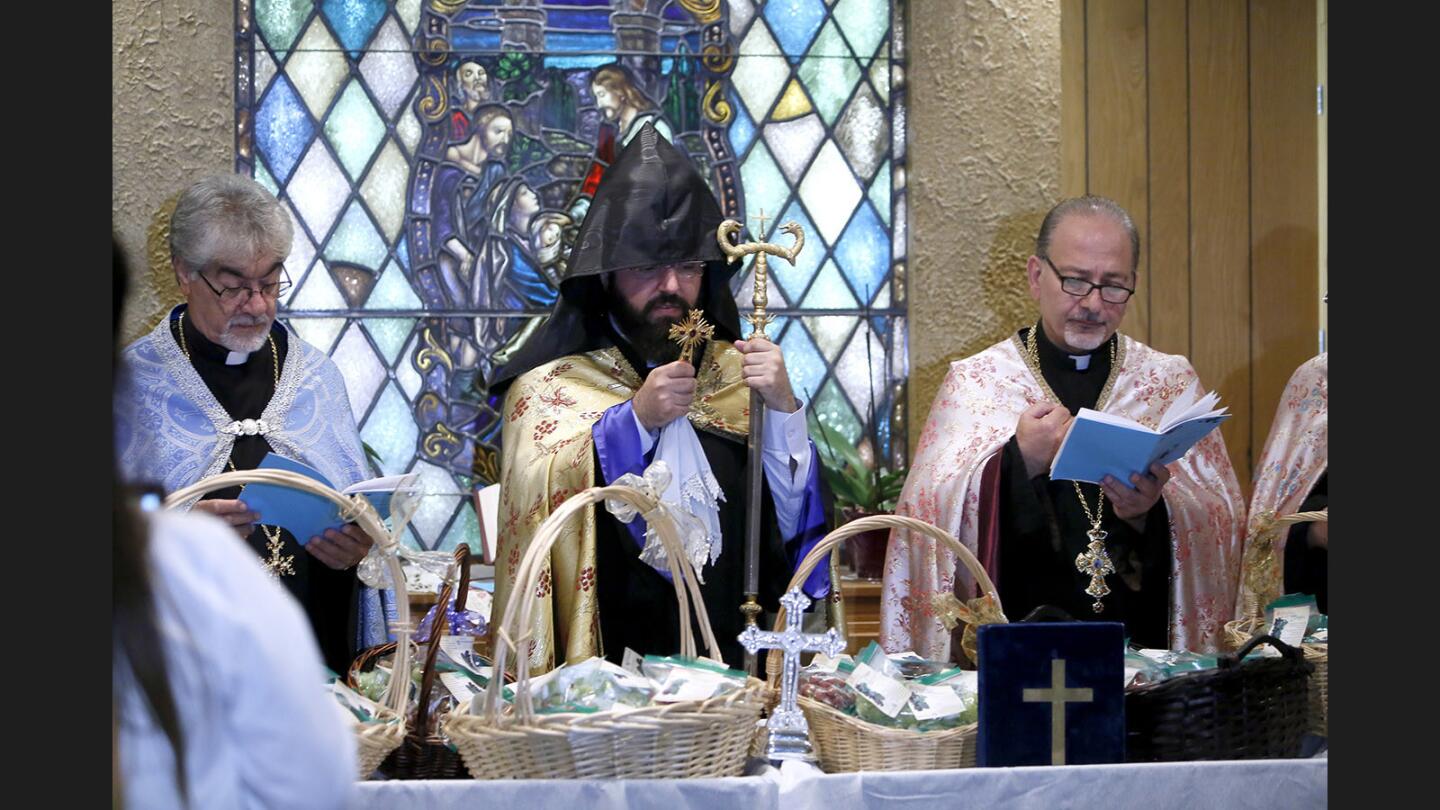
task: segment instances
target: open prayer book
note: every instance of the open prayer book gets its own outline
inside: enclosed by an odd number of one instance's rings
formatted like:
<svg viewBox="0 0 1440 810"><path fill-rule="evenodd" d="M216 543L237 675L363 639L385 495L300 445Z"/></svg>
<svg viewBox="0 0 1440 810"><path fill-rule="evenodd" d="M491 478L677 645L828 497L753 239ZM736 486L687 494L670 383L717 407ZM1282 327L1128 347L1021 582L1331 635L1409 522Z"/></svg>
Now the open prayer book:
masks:
<svg viewBox="0 0 1440 810"><path fill-rule="evenodd" d="M280 526L289 531L303 547L313 536L321 535L327 528L338 528L344 525L339 506L326 498L289 487L264 483L251 483L244 486L239 497L251 510L260 513L260 523ZM365 480L340 490L343 495L363 494L372 504L382 520L389 519L392 499L397 491L418 494L418 472ZM276 469L299 473L335 489L335 485L316 469L292 459L270 451L256 469Z"/></svg>
<svg viewBox="0 0 1440 810"><path fill-rule="evenodd" d="M1104 476L1109 475L1129 486L1132 473L1146 473L1152 463L1168 464L1180 458L1228 417L1225 407L1218 407L1219 396L1212 391L1196 399L1197 385L1191 385L1166 411L1157 428L1153 429L1125 417L1084 408L1080 410L1056 453L1050 472L1051 479L1099 483Z"/></svg>

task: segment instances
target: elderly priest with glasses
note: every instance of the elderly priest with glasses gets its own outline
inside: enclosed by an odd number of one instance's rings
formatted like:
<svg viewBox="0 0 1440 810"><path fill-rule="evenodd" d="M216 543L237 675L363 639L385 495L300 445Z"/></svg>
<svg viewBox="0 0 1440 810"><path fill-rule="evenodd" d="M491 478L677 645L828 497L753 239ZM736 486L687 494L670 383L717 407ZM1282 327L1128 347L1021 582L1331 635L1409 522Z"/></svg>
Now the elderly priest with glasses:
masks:
<svg viewBox="0 0 1440 810"><path fill-rule="evenodd" d="M1233 616L1246 508L1219 431L1212 432L1175 463L1138 472L1125 481L1108 476L1098 485L1048 477L1053 458L1075 415L1082 407L1123 416L1154 428L1170 403L1199 383L1186 358L1162 353L1117 331L1138 283L1139 235L1129 215L1111 199L1084 197L1060 202L1044 218L1026 267L1029 290L1039 309L1037 321L979 353L953 363L932 405L897 512L924 520L952 533L974 552L995 582L1006 613L1013 621L1046 604L1081 620L1123 622L1130 640L1144 647L1211 651L1219 647L1223 624ZM888 548L882 602L881 642L888 651L913 649L931 659L951 653L951 637L936 614L950 592L963 601L975 596L975 585L950 554L923 537L896 530ZM1100 538L1114 570L1106 576L1103 600L1091 593L1094 572L1080 570L1076 560L1089 552L1091 533Z"/></svg>
<svg viewBox="0 0 1440 810"><path fill-rule="evenodd" d="M277 298L291 285L284 264L292 246L293 224L281 203L254 180L240 175L214 175L195 182L180 195L169 225L172 266L186 302L174 308L155 329L126 348L115 402L116 438L124 478L130 483L173 491L222 472L255 469L271 451L312 466L341 488L370 477L341 372L325 354L276 321ZM344 673L359 648L385 641L384 612L377 591L361 586L354 570L373 542L355 523L331 529L301 545L287 530L267 524L240 499L236 486L184 506L222 518L248 542L266 568L302 603L328 667Z"/></svg>

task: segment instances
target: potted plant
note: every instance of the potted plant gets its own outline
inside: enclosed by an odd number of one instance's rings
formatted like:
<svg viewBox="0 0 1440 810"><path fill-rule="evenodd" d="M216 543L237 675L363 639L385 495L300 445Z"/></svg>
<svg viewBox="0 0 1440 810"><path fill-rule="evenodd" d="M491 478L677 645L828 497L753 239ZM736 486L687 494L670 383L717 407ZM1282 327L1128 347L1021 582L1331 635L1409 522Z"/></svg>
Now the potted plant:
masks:
<svg viewBox="0 0 1440 810"><path fill-rule="evenodd" d="M821 472L835 499L834 517L837 526L865 516L892 513L904 485L906 468L890 469L876 462L870 438L866 437L857 446L840 432L817 419L815 425L819 440L816 445L820 452ZM888 530L880 529L863 533L852 538L850 545L857 577L872 580L881 578L889 534Z"/></svg>

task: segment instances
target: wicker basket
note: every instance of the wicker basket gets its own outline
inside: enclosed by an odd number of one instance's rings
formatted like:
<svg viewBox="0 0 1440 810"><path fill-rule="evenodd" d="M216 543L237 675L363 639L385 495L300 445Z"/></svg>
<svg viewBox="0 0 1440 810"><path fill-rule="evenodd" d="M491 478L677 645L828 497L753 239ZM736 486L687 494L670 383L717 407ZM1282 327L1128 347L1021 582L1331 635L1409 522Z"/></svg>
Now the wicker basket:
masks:
<svg viewBox="0 0 1440 810"><path fill-rule="evenodd" d="M1156 684L1127 691L1125 699L1128 762L1298 757L1301 740L1308 724L1307 679L1312 667L1297 649L1267 635L1253 637L1237 654L1221 656L1218 669L1186 673ZM1241 660L1259 643L1269 643L1282 653L1281 657Z"/></svg>
<svg viewBox="0 0 1440 810"><path fill-rule="evenodd" d="M449 628L444 612L453 591L450 583L446 582L440 591L436 616L431 629L432 636L424 663L414 718L402 742L379 765L380 772L391 779L444 779L469 778L469 774L458 752L438 733L428 733L430 698L434 689L440 640ZM358 674L371 669L383 658L394 653L397 644L389 643L368 649L358 656L347 675L347 684L358 691ZM455 610L464 610L469 583L469 546L463 543L457 546L454 557L460 572Z"/></svg>
<svg viewBox="0 0 1440 810"><path fill-rule="evenodd" d="M1229 650L1236 650L1242 647L1254 636L1263 630L1263 606L1279 596L1277 578L1272 574L1268 579L1263 568L1277 566L1272 549L1279 533L1298 523L1309 522L1328 522L1328 510L1291 514L1268 523L1252 540L1254 551L1246 554L1245 588L1244 616L1225 625L1224 629ZM1303 643L1304 659L1315 667L1309 685L1309 731L1320 736L1328 736L1328 644Z"/></svg>
<svg viewBox="0 0 1440 810"><path fill-rule="evenodd" d="M797 700L806 717L811 737L821 768L827 772L888 771L946 769L974 767L976 762L978 722L940 731L920 731L887 728L868 723L824 703L801 695ZM999 606L999 597L993 583L972 553L947 532L913 518L893 515L875 515L857 519L838 528L821 540L800 563L788 587L793 588L803 583L813 569L830 555L831 550L847 539L871 530L900 528L924 534L949 547L967 567L983 591ZM767 665L771 687L775 688L781 668L779 651L772 651ZM775 630L784 630L785 610L781 607L776 618Z"/></svg>
<svg viewBox="0 0 1440 810"><path fill-rule="evenodd" d="M691 778L741 775L762 712L771 697L766 684L753 677L738 691L705 700L582 715L536 715L529 687L529 635L540 579L548 567L549 552L571 519L609 498L635 506L664 544L680 611L681 655L697 654L689 616L692 608L711 657L721 658L694 573L683 552L672 521L648 494L627 485L589 488L566 501L541 524L519 564L515 586L503 610L501 624L494 634L495 672L506 672L507 657L515 655L516 680L514 710L502 713L499 678L493 679L482 698L484 707L477 715L454 710L443 717L443 732L457 747L475 778Z"/></svg>
<svg viewBox="0 0 1440 810"><path fill-rule="evenodd" d="M211 492L246 483L263 483L288 487L326 498L339 506L344 521L357 523L377 544L388 568L395 591L397 621L392 630L399 642L395 665L397 671L409 672L410 611L404 575L397 554L398 541L389 531L369 501L361 495L346 496L306 476L285 470L257 469L218 474L176 491L166 498L165 507L173 508ZM392 683L376 723L355 723L358 757L358 779L367 779L388 755L399 746L405 736L404 711L407 690L396 689Z"/></svg>

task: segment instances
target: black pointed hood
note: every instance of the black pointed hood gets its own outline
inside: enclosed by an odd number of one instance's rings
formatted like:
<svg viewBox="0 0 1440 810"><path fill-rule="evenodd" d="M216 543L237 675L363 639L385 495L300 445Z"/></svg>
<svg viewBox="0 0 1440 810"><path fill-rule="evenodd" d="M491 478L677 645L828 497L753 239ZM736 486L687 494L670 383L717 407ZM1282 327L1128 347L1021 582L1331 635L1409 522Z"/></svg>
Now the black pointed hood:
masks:
<svg viewBox="0 0 1440 810"><path fill-rule="evenodd" d="M604 273L659 264L699 261L706 262L700 304L720 341L740 339L740 317L728 283L738 266L727 263L715 236L723 217L717 201L691 161L647 122L604 174L575 241L551 316L512 358L497 369L489 383L491 394L500 393L513 379L535 367L564 356L614 344L608 324L607 295L599 280Z"/></svg>

